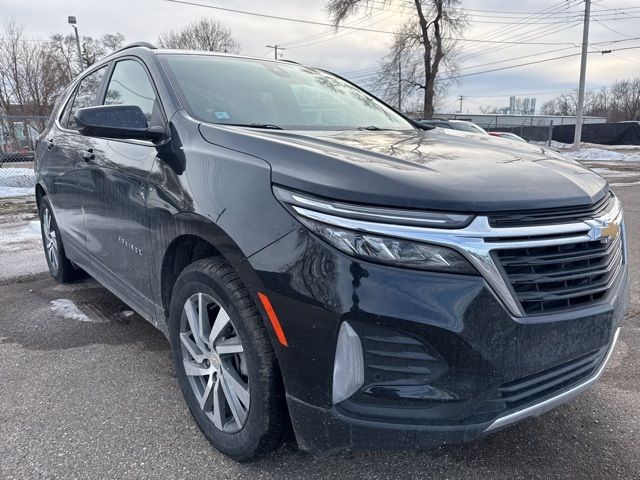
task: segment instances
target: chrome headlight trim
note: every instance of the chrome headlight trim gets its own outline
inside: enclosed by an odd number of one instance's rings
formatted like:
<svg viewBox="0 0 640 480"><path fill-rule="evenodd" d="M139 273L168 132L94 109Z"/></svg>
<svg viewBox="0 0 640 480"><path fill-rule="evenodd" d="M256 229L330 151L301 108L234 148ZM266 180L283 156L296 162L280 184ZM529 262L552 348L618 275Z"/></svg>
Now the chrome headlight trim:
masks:
<svg viewBox="0 0 640 480"><path fill-rule="evenodd" d="M514 317L525 316L506 279L501 270L492 257L492 250L540 247L594 241L590 234L592 226L584 221L580 221L564 224L501 228L490 227L488 216L476 216L465 228L455 229L448 229L377 222L347 217L319 211L298 205L289 205L296 214L309 219L346 229L450 247L463 255L479 272ZM620 202L616 197L612 208L597 219L606 222L616 222L622 225L622 210Z"/></svg>
<svg viewBox="0 0 640 480"><path fill-rule="evenodd" d="M291 207L298 206L332 215L366 221L390 223L398 225L408 225L426 227L434 227L444 229L458 229L469 225L474 215L455 213L405 209L351 204L343 202L323 199L292 191L274 185L273 190L277 199Z"/></svg>

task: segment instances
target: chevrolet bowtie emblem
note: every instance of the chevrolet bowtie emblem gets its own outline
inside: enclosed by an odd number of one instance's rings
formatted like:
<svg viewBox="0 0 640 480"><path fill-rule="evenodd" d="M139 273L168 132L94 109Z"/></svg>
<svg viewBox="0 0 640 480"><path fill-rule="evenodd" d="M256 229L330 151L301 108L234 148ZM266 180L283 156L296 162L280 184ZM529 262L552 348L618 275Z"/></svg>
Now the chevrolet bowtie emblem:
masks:
<svg viewBox="0 0 640 480"><path fill-rule="evenodd" d="M598 219L594 219L585 221L590 227L588 234L591 240L607 239L610 240L617 238L620 233L620 224L614 221L609 221Z"/></svg>

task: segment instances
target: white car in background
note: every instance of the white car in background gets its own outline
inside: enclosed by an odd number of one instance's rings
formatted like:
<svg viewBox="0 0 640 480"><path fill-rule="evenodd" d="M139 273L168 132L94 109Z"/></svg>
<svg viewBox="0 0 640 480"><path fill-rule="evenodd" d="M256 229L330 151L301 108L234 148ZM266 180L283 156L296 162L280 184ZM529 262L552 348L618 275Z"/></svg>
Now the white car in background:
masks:
<svg viewBox="0 0 640 480"><path fill-rule="evenodd" d="M474 123L469 121L451 119L453 120L449 120L449 123L453 129L463 131L485 135L488 135L488 132L481 127Z"/></svg>

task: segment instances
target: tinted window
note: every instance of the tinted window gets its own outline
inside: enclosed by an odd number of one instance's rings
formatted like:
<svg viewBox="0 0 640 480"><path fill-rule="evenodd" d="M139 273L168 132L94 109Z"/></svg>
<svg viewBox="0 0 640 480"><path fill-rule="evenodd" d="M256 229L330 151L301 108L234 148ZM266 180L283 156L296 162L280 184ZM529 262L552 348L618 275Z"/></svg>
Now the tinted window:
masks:
<svg viewBox="0 0 640 480"><path fill-rule="evenodd" d="M77 130L73 116L73 115L77 109L95 105L99 92L102 79L106 70L106 66L88 75L88 76L82 79L76 91L75 97L71 105L70 111L67 116L61 119L61 125L66 128ZM65 106L65 113L68 109Z"/></svg>
<svg viewBox="0 0 640 480"><path fill-rule="evenodd" d="M59 118L61 126L65 127L63 128L68 128L67 120L68 120L71 107L75 98L75 90L74 90L67 101L67 102Z"/></svg>
<svg viewBox="0 0 640 480"><path fill-rule="evenodd" d="M157 125L161 126L163 123L158 102L153 88L144 68L139 62L132 60L125 60L117 63L115 67L108 86L104 104L107 105L131 105L140 107L146 118L149 125Z"/></svg>
<svg viewBox="0 0 640 480"><path fill-rule="evenodd" d="M209 123L248 124L274 124L284 128L313 129L346 129L373 126L386 129L412 129L412 125L391 109L351 84L323 71L294 64L231 57L195 55L166 55L161 58L175 78L187 110L196 118Z"/></svg>

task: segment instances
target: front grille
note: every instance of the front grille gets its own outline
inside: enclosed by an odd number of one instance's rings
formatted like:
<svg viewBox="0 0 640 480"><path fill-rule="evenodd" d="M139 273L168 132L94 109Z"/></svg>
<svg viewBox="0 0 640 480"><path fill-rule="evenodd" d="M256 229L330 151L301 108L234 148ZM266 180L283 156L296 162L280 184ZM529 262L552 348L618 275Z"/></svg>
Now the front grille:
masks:
<svg viewBox="0 0 640 480"><path fill-rule="evenodd" d="M590 205L521 211L509 212L500 212L494 213L489 216L489 226L501 228L570 223L598 217L609 209L613 201L613 195L610 191L602 199L595 203Z"/></svg>
<svg viewBox="0 0 640 480"><path fill-rule="evenodd" d="M494 252L495 258L504 271L515 296L526 314L541 314L583 306L603 298L614 281L623 261L620 237L613 241L601 240L551 246L498 250Z"/></svg>
<svg viewBox="0 0 640 480"><path fill-rule="evenodd" d="M505 401L507 410L516 409L530 403L539 402L547 396L555 394L560 391L580 383L593 375L600 364L606 352L606 347L573 360L535 374L503 384L500 388L500 401Z"/></svg>

